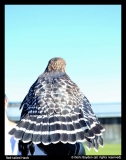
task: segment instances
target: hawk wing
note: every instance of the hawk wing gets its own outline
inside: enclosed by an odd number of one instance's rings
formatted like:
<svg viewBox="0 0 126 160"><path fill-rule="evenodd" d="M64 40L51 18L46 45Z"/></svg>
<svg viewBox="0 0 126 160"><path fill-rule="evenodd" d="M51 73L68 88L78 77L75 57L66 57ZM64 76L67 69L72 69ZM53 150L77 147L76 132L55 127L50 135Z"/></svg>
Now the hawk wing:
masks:
<svg viewBox="0 0 126 160"><path fill-rule="evenodd" d="M42 74L31 87L28 93L22 103L20 108L23 107L21 115L21 121L8 133L12 135L17 139L21 140L25 143L29 143L31 141L36 144L42 143L45 145L52 143L54 144L60 142L73 144L77 142L82 142L87 141L87 146L89 149L93 147L98 151L98 142L102 147L103 145L102 133L104 130L93 111L90 103L86 97L82 93L76 84L70 79L66 73L59 72L57 73L50 73Z"/></svg>

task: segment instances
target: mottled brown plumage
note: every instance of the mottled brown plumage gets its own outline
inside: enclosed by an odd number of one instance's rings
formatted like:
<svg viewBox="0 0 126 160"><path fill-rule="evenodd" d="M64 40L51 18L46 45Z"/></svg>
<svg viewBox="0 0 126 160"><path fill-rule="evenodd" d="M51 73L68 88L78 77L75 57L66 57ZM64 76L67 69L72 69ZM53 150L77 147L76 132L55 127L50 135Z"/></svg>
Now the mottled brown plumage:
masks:
<svg viewBox="0 0 126 160"><path fill-rule="evenodd" d="M52 72L57 71L55 72L60 71L65 72L65 68L66 64L65 60L63 58L55 57L56 58L52 58L48 63L48 65L45 71L46 72Z"/></svg>

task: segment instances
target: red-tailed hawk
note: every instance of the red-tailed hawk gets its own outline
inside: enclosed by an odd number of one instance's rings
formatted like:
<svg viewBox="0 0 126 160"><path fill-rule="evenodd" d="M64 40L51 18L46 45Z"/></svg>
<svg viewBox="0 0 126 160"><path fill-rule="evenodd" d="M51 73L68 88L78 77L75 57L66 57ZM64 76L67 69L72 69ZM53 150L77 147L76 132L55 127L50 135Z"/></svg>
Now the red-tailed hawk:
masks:
<svg viewBox="0 0 126 160"><path fill-rule="evenodd" d="M19 142L19 149L23 155L27 155L30 149L32 155L34 152L34 144L37 144L39 148L41 148L45 153L49 154L48 149L51 146L53 146L53 150L60 144L66 146L69 144L73 145L79 142L86 142L86 144L89 149L93 147L96 150L98 150L98 145L103 146L103 142L102 133L104 130L93 111L90 103L83 93L82 93L78 87L68 76L65 71L66 63L64 59L55 57L51 59L48 64L43 74L41 74L30 88L28 93L24 99L21 104L20 109L22 108L22 111L20 121L9 133L9 134L14 136Z"/></svg>

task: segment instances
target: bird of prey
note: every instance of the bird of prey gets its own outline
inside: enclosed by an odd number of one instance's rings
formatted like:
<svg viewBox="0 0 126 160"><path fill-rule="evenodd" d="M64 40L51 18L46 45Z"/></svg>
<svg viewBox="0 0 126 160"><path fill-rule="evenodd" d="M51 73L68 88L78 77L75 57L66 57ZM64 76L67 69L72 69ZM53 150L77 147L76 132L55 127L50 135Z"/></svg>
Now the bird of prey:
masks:
<svg viewBox="0 0 126 160"><path fill-rule="evenodd" d="M66 63L64 59L59 57L55 57L50 60L45 70L37 79L30 88L27 94L21 104L20 109L22 108L21 116L20 121L12 130L10 130L9 134L14 136L19 142L19 150L23 155L27 155L30 152L33 156L34 152L34 144L35 144L48 155L50 155L50 150L52 155L55 151L56 145L59 150L64 146L64 155L66 151L69 146L73 146L79 142L85 142L88 149L94 148L98 152L99 145L103 147L103 138L102 133L105 129L101 125L98 119L94 113L92 109L91 105L89 101L86 97L80 90L78 86L69 78L65 71ZM60 153L57 149L57 154Z"/></svg>

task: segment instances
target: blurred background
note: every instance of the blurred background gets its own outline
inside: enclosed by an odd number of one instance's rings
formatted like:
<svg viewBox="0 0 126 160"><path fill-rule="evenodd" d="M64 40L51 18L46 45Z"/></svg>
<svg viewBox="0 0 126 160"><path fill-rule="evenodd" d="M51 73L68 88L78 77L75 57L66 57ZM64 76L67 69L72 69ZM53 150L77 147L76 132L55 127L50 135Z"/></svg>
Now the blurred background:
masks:
<svg viewBox="0 0 126 160"><path fill-rule="evenodd" d="M21 111L19 110L20 104L39 75L43 73L50 59L54 57L62 57L66 62L66 72L69 76L78 86L91 103L93 110L101 123L106 130L103 134L104 142L104 148L99 147L99 152L95 152L92 148L89 152L85 146L87 155L121 155L121 5L5 5L4 10L5 8L5 92L9 100L9 104L7 112L9 119L18 123Z"/></svg>

